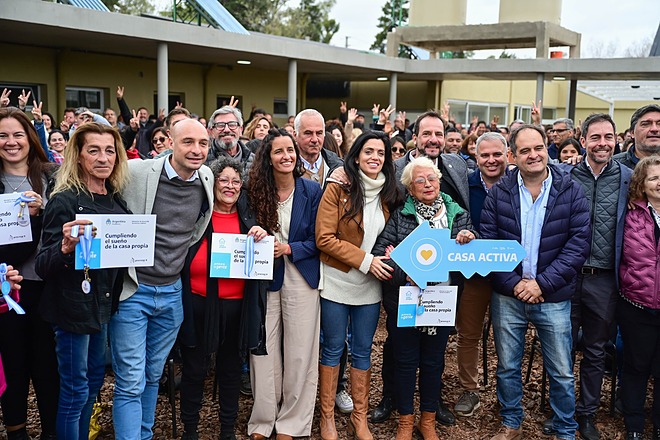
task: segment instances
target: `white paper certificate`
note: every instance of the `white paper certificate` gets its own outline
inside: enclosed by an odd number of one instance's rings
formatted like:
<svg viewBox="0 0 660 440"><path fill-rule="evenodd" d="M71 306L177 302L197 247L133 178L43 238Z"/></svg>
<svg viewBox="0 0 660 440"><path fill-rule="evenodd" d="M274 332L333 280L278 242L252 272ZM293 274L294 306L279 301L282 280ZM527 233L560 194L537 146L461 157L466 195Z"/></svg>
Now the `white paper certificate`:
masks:
<svg viewBox="0 0 660 440"><path fill-rule="evenodd" d="M141 215L125 214L121 215L91 214L77 214L76 220L91 220L96 228L96 236L92 241L89 265L90 269L121 267L150 267L154 265L154 251L156 220L156 215ZM75 270L83 269L84 265L82 250L79 242L75 251Z"/></svg>
<svg viewBox="0 0 660 440"><path fill-rule="evenodd" d="M19 193L10 193L8 194L0 194L0 245L12 244L32 241L29 210L27 206L24 207L22 215L23 220L19 222L20 205L16 203L21 194Z"/></svg>
<svg viewBox="0 0 660 440"><path fill-rule="evenodd" d="M252 258L248 258L247 235L238 234L214 233L212 237L210 277L215 278L231 278L272 280L273 276L274 248L274 236L268 236L255 243Z"/></svg>
<svg viewBox="0 0 660 440"><path fill-rule="evenodd" d="M457 295L457 286L450 286L439 285L428 287L422 291L418 286L406 286L400 287L397 325L398 327L431 326L439 327L448 326L454 326L455 322ZM420 291L422 294L420 298Z"/></svg>

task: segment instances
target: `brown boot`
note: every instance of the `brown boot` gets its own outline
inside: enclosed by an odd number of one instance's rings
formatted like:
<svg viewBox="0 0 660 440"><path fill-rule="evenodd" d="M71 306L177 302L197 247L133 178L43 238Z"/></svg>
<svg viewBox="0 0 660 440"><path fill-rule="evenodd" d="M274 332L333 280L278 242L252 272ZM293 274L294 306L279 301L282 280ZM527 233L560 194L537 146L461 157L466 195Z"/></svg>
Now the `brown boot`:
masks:
<svg viewBox="0 0 660 440"><path fill-rule="evenodd" d="M412 440L413 430L415 417L413 413L409 415L399 415L397 432L395 440Z"/></svg>
<svg viewBox="0 0 660 440"><path fill-rule="evenodd" d="M435 412L430 412L422 411L420 420L418 425L418 429L424 440L439 440L436 432L435 417Z"/></svg>
<svg viewBox="0 0 660 440"><path fill-rule="evenodd" d="M357 440L373 440L373 437L369 430L367 422L368 402L371 370L360 370L355 368L351 368L350 373L351 391L354 407L349 420L348 431Z"/></svg>
<svg viewBox="0 0 660 440"><path fill-rule="evenodd" d="M493 440L518 440L522 439L522 426L516 429L504 426L502 426L499 432L495 436L490 439Z"/></svg>
<svg viewBox="0 0 660 440"><path fill-rule="evenodd" d="M336 428L334 415L335 397L338 379L339 369L339 365L332 367L319 365L319 385L320 407L320 435L322 440L338 440L338 434Z"/></svg>

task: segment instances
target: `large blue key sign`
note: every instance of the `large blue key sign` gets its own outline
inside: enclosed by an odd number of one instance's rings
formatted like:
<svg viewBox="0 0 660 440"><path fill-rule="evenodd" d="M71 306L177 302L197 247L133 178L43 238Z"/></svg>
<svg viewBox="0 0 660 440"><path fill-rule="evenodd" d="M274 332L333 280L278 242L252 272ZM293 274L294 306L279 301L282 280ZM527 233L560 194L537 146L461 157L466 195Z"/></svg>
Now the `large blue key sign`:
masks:
<svg viewBox="0 0 660 440"><path fill-rule="evenodd" d="M425 222L421 224L392 251L390 256L403 271L421 288L426 288L428 282L444 282L448 280L450 271L461 272L464 276L469 277L476 273L484 276L491 272L510 272L527 256L524 248L515 240L488 240L476 239L465 245L461 245L451 238L449 229L434 229L430 227L429 222Z"/></svg>

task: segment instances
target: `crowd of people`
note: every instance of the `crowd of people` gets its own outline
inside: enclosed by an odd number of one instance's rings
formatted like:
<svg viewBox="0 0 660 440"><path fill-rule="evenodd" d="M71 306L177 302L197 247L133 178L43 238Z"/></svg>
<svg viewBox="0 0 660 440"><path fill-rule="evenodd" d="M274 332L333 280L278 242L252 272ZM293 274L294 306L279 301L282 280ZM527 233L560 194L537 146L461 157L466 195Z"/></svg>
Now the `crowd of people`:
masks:
<svg viewBox="0 0 660 440"><path fill-rule="evenodd" d="M534 106L531 124L516 119L508 127L475 119L465 126L452 119L449 106L424 112L411 123L404 113L374 105L372 121L341 102L339 117L326 120L316 109L304 109L279 129L267 112L254 108L247 122L233 99L204 119L181 106L151 117L145 107L132 112L118 86L119 115L108 107L101 116L85 108L66 109L60 124L35 101L31 120L25 112L30 93L19 96L19 108L8 107L8 91L0 95L0 188L6 194L15 193L29 214L32 241L0 245L3 295L13 298L26 312L19 315L7 300L0 300L0 351L7 385L0 402L8 440L26 439L28 387L35 387L43 440L88 438L92 406L104 381L108 340L114 375L113 422L116 439L151 439L160 380L167 357L177 344L182 357L181 414L185 439L197 439L206 376L215 370L220 402L218 435L221 440L236 439L236 422L245 371L254 400L246 432L252 440L310 437L318 389L320 438L336 440L335 407L350 414L348 432L355 439L372 440L369 423L382 423L398 410L397 440L411 440L416 430L425 440L439 440L437 425L455 425L457 416L470 418L479 410L478 351L484 320L491 319L498 360L496 377L502 427L491 440L523 439L522 360L527 329L532 324L541 343L544 369L548 372L552 413L543 432L564 440L601 438L595 423L605 366L605 346L618 338L624 354L619 393L628 439L644 439L644 409L649 377L660 378L660 277L660 105L645 105L632 114L630 128L619 135L609 114L592 114L577 127L569 118L542 127L539 106ZM425 221L434 229L445 229L460 246L479 239L519 241L527 255L513 271L466 277L457 272L433 284L457 286L458 296L456 315L458 377L462 393L451 409L443 399L445 352L452 327L400 327L397 322L400 287L416 284L389 254ZM74 253L96 234L96 227L83 214L156 214L154 266L75 270ZM212 233L248 234L255 242L274 236L273 280L210 278ZM386 314L387 340L382 348L382 398L370 406L371 356L382 304ZM660 440L660 386L653 386L652 439ZM415 389L419 391L419 418L415 417ZM579 368L574 368L576 347L582 352ZM576 393L574 370L581 380Z"/></svg>

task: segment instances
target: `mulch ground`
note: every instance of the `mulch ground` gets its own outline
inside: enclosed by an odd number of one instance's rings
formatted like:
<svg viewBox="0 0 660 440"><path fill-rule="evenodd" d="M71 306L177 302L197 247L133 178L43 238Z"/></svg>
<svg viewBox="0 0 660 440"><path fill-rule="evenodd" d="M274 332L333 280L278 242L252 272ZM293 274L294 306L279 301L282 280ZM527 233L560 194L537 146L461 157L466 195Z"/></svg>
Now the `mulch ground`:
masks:
<svg viewBox="0 0 660 440"><path fill-rule="evenodd" d="M481 399L481 408L470 418L458 418L455 426L449 427L437 425L437 431L440 439L465 440L488 440L496 433L500 426L495 388L495 373L497 360L491 334L488 344L488 386L482 386ZM546 403L546 413L540 410L542 365L540 352L534 358L530 381L524 387L525 392L523 403L526 415L523 425L525 439L549 439L542 432L542 423L549 414L550 408ZM625 439L625 431L620 414L611 417L609 413L610 394L610 380L605 378L602 392L601 407L597 415L596 424L601 433L601 440ZM205 402L201 413L199 431L201 439L217 439L219 434L218 405L212 398L213 381L210 374L206 383ZM370 395L370 403L373 408L380 400L382 383L380 375L382 345L386 336L383 313L375 336L372 360L372 383ZM456 336L451 336L446 355L445 386L445 401L451 409L461 393L457 375L456 358ZM154 432L154 439L169 439L180 438L183 426L178 422L178 437L173 437L171 408L166 396L160 395L158 404ZM114 438L111 414L113 379L109 373L101 393L103 409L99 420L102 430L97 438L101 440ZM253 399L241 395L239 414L236 429L238 439L247 439L247 424ZM396 411L390 420L381 424L370 424L374 438L379 440L394 439L396 432L397 420ZM33 395L30 396L29 432L33 438L38 438L38 415ZM336 412L336 417L339 439L349 439L346 428L349 416ZM318 422L318 403L311 438L319 439ZM528 346L523 363L523 375L528 362L529 347L531 339L528 333ZM0 433L0 438L5 438L4 429ZM479 373L483 376L482 368Z"/></svg>

